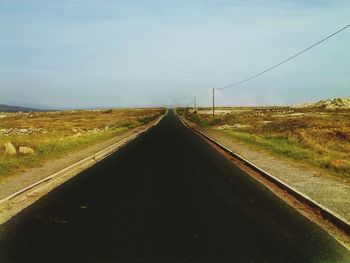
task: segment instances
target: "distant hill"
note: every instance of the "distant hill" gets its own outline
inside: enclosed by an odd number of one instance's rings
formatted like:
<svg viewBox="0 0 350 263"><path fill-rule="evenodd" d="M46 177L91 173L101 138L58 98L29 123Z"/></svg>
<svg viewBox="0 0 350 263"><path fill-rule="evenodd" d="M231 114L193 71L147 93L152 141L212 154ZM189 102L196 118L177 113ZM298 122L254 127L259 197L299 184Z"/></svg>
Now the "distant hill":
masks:
<svg viewBox="0 0 350 263"><path fill-rule="evenodd" d="M295 106L297 108L314 108L333 109L350 109L350 97L346 98L339 98L331 99L321 100L317 102L313 102L300 104Z"/></svg>
<svg viewBox="0 0 350 263"><path fill-rule="evenodd" d="M34 112L47 111L47 110L31 108L16 106L12 106L8 105L0 104L0 112L17 112L21 111L22 112Z"/></svg>

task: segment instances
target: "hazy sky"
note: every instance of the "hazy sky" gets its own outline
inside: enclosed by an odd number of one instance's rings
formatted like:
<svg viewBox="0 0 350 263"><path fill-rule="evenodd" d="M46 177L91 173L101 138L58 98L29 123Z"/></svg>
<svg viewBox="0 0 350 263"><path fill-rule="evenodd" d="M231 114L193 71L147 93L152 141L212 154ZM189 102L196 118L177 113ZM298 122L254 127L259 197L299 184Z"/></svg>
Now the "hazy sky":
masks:
<svg viewBox="0 0 350 263"><path fill-rule="evenodd" d="M213 86L221 87L250 76L288 57L350 23L350 1L314 0L277 1L191 0L186 1L166 0L114 0L93 1L0 0L0 103L14 104L23 103L36 103L58 107L123 106L173 106L190 103L194 95L201 95ZM218 93L217 103L226 105L279 104L293 103L331 97L350 96L350 28L293 61L245 84ZM198 103L209 103L210 96L200 99Z"/></svg>

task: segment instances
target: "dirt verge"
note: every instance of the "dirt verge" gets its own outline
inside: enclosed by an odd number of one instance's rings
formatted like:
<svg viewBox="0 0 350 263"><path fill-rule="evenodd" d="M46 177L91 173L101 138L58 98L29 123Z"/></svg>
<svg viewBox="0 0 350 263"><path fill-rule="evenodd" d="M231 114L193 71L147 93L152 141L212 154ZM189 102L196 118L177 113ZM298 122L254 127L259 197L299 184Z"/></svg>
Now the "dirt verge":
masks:
<svg viewBox="0 0 350 263"><path fill-rule="evenodd" d="M326 231L350 251L350 236L323 218L319 211L311 208L306 204L300 202L294 197L287 192L279 188L278 186L267 179L224 151L201 135L200 136L226 157L248 174L260 182L267 188L278 196L288 204L294 208L300 213ZM217 131L201 127L187 120L183 119L187 124L208 135L220 143L249 160L254 160L253 162L259 166L256 161L256 159L252 159L251 154L248 158L245 151L252 151L249 149L244 149L244 145L236 144L239 142L235 142L224 140L221 135ZM310 189L315 188L312 181L308 180L302 181L303 177L301 177L298 184L292 186L300 186L296 189L300 190L303 189L305 195L305 188ZM283 167L283 163L279 163L278 172L274 171L273 176L283 180L285 177L278 175L283 173ZM315 191L317 191L319 196L323 196L323 198L329 197L329 190L326 192L322 186L320 191L317 186ZM266 158L272 158L269 156L265 156L265 162L267 162L268 166L267 168L273 167L275 161L270 159L268 161ZM343 208L343 204L338 204L343 200L339 197L332 201L337 203L337 207ZM288 170L295 169L293 173L298 174L296 169L300 169L300 167L294 167L287 163L284 164L290 169ZM260 152L259 161L264 161L264 156ZM336 192L340 186L333 189L331 184L330 189ZM319 183L327 184L329 182L319 181ZM345 214L348 207L344 206ZM315 200L319 203L320 198ZM349 200L346 198L345 202ZM280 160L278 161L282 162L284 161ZM264 166L264 170L267 170ZM317 180L321 180L318 177Z"/></svg>
<svg viewBox="0 0 350 263"><path fill-rule="evenodd" d="M89 167L98 161L104 158L135 137L158 123L162 117L136 128L121 135L97 144L75 153L69 155L63 158L48 162L43 166L39 168L31 170L23 174L9 178L9 179L1 183L0 188L0 211L0 224L5 222L26 207L33 203L52 190ZM43 183L36 186L25 192L8 199L6 197L31 185L39 180L45 180ZM68 170L51 180L46 180L44 179L49 177L53 174L58 173L66 168L84 160L85 159L89 159L78 166Z"/></svg>

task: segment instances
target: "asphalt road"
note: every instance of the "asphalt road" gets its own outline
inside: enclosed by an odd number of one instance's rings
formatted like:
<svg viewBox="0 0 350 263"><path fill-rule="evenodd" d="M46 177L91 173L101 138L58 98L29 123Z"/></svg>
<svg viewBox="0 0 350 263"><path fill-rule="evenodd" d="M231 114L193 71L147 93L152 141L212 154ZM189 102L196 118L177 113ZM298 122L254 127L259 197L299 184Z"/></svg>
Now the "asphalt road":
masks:
<svg viewBox="0 0 350 263"><path fill-rule="evenodd" d="M222 156L201 138L183 125L171 110L168 115L156 126L109 157L59 187L0 227L0 262L187 262L318 262L350 262L350 256L346 250L322 230L292 209Z"/></svg>

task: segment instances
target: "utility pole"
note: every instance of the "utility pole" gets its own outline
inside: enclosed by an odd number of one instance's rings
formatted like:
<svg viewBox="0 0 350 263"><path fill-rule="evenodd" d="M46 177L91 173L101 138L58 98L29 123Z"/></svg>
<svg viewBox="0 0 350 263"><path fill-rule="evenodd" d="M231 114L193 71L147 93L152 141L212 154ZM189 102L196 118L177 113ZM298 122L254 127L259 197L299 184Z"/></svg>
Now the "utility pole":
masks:
<svg viewBox="0 0 350 263"><path fill-rule="evenodd" d="M194 112L196 112L196 96L194 96Z"/></svg>
<svg viewBox="0 0 350 263"><path fill-rule="evenodd" d="M213 86L212 92L213 90L212 99L212 114L214 118L215 112L215 89Z"/></svg>

